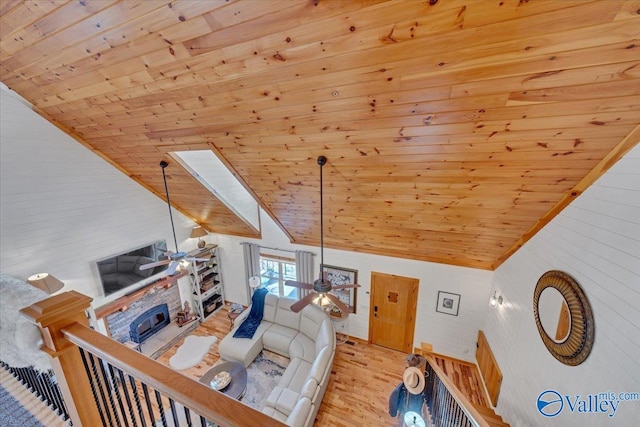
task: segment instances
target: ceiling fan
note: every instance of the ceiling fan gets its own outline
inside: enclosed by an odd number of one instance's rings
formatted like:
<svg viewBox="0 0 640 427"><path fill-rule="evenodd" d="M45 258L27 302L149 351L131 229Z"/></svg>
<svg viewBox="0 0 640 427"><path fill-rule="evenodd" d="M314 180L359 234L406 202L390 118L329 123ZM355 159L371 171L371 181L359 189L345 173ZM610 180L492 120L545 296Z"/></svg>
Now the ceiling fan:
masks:
<svg viewBox="0 0 640 427"><path fill-rule="evenodd" d="M185 252L178 251L178 247L172 213L166 177L165 169L169 164L163 160L159 164L162 169L163 178L166 197L173 234L175 248L176 252L167 251L165 254L168 258L163 260L146 264L140 266L140 270L145 270L168 264L170 264L166 271L166 275L173 275L176 271L182 261L206 261L210 260L210 256L202 258L189 257Z"/></svg>
<svg viewBox="0 0 640 427"><path fill-rule="evenodd" d="M326 298L337 307L343 313L351 313L351 309L334 294L330 292L333 290L340 290L361 287L357 284L334 285L328 280L326 272L323 272L324 261L323 246L323 174L322 170L327 161L326 156L319 156L316 161L320 167L320 235L321 253L320 272L319 279L315 280L313 284L296 281L286 281L284 285L312 291L307 295L295 303L290 306L291 310L296 313L312 302Z"/></svg>

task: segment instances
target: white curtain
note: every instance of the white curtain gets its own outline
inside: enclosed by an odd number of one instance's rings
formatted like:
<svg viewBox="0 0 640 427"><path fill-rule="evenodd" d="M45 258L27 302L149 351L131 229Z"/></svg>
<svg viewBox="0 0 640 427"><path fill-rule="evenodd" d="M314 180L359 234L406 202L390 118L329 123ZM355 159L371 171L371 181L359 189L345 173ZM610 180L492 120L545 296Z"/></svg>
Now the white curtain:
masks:
<svg viewBox="0 0 640 427"><path fill-rule="evenodd" d="M245 282L246 288L248 305L251 303L251 289L249 283L249 279L254 276L260 276L260 249L259 245L247 242L242 242L244 258L245 276Z"/></svg>
<svg viewBox="0 0 640 427"><path fill-rule="evenodd" d="M296 280L298 281L312 284L315 279L314 270L313 253L304 251L295 251L296 267ZM307 295L310 291L303 289L298 289L298 299L302 298Z"/></svg>

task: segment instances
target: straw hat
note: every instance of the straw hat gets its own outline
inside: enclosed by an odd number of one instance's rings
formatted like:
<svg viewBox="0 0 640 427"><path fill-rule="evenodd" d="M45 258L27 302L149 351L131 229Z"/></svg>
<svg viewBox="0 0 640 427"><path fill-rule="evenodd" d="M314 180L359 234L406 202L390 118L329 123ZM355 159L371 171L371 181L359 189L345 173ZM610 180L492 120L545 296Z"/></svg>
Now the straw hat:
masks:
<svg viewBox="0 0 640 427"><path fill-rule="evenodd" d="M408 391L412 394L420 394L424 390L425 384L425 378L423 372L419 368L415 367L409 367L404 371L403 378L403 382Z"/></svg>

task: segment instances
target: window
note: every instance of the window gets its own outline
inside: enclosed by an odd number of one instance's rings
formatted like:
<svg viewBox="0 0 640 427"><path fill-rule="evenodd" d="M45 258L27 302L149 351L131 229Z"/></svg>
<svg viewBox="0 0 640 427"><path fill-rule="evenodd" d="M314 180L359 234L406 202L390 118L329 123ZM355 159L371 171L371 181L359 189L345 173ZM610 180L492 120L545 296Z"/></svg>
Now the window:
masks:
<svg viewBox="0 0 640 427"><path fill-rule="evenodd" d="M284 282L288 280L296 280L296 265L294 259L287 258L270 255L261 254L260 259L261 281L262 287L265 287L269 292L279 296L283 296L298 299L298 288L289 286L285 286Z"/></svg>

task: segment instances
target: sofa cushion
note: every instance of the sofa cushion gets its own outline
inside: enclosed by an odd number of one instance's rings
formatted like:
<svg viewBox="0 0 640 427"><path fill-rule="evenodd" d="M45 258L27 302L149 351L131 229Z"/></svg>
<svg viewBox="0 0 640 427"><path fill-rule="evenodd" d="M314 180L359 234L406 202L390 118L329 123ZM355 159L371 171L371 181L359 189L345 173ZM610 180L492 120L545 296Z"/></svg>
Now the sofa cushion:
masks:
<svg viewBox="0 0 640 427"><path fill-rule="evenodd" d="M262 411L265 414L283 423L286 423L287 419L287 415L282 413L278 411L273 407L269 406L265 406Z"/></svg>
<svg viewBox="0 0 640 427"><path fill-rule="evenodd" d="M278 298L278 304L277 309L275 317L275 323L297 330L299 330L300 321L301 313L296 313L290 310L291 305L297 301L289 298Z"/></svg>
<svg viewBox="0 0 640 427"><path fill-rule="evenodd" d="M327 319L327 316L324 311L314 304L308 304L301 312L301 314L299 330L308 337L314 341L316 336L317 335L323 321Z"/></svg>
<svg viewBox="0 0 640 427"><path fill-rule="evenodd" d="M312 363L315 358L316 350L314 341L305 334L301 332L296 335L294 339L291 343L289 347L289 358L300 358L310 363Z"/></svg>
<svg viewBox="0 0 640 427"><path fill-rule="evenodd" d="M290 389L279 387L275 387L272 391L267 400L267 404L270 406L275 407L278 411L288 415L292 412L299 399L300 394Z"/></svg>
<svg viewBox="0 0 640 427"><path fill-rule="evenodd" d="M300 397L306 397L310 399L314 403L317 393L319 389L318 383L313 378L309 378L304 384L300 392Z"/></svg>
<svg viewBox="0 0 640 427"><path fill-rule="evenodd" d="M297 402L301 397L305 397L309 399L313 402L316 397L319 386L313 378L309 378L305 383L299 393L287 388L279 386L274 387L267 400L265 405L270 406L287 415L289 415L293 410Z"/></svg>
<svg viewBox="0 0 640 427"><path fill-rule="evenodd" d="M293 410L286 419L285 424L291 427L301 427L307 425L311 425L313 421L312 419L308 424L307 422L308 418L313 414L311 401L307 398L302 397L298 400Z"/></svg>
<svg viewBox="0 0 640 427"><path fill-rule="evenodd" d="M279 354L289 357L289 346L299 332L297 330L278 324L272 324L267 331L265 331L262 341L264 348Z"/></svg>
<svg viewBox="0 0 640 427"><path fill-rule="evenodd" d="M304 384L308 378L310 369L312 365L310 363L299 358L292 358L290 362L277 385L286 388L287 388L299 393L301 391Z"/></svg>
<svg viewBox="0 0 640 427"><path fill-rule="evenodd" d="M262 337L265 332L273 325L270 322L262 321L258 328L251 339L245 338L237 338L233 337L233 331L226 336L220 343L218 349L221 358L228 361L235 361L241 363L246 367L254 360L263 348Z"/></svg>
<svg viewBox="0 0 640 427"><path fill-rule="evenodd" d="M324 377L327 372L328 368L332 361L333 353L329 346L326 346L320 350L315 359L309 370L308 376L315 379L318 384L322 382Z"/></svg>
<svg viewBox="0 0 640 427"><path fill-rule="evenodd" d="M333 324L330 319L326 318L324 319L318 331L318 334L314 338L316 354L323 348L328 345L333 351L335 348L335 332L333 326Z"/></svg>
<svg viewBox="0 0 640 427"><path fill-rule="evenodd" d="M264 307L263 320L273 323L275 322L275 316L279 298L275 295L270 293L265 296Z"/></svg>

